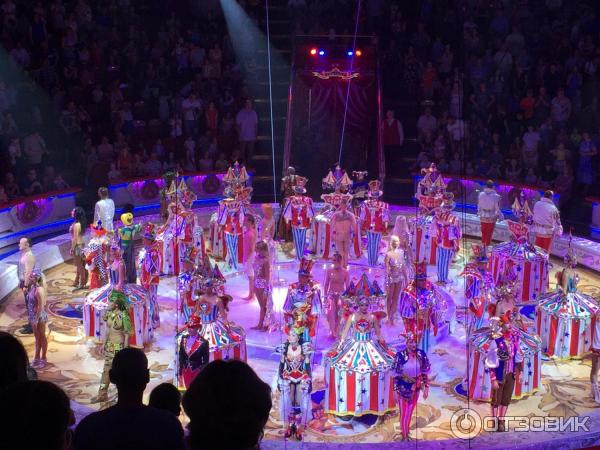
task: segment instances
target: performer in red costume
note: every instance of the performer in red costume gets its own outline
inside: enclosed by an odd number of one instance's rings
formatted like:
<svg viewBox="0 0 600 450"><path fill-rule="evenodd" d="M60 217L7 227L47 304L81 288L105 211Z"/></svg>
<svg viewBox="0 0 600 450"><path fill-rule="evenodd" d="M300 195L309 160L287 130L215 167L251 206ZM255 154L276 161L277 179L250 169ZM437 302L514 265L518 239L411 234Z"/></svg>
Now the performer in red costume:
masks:
<svg viewBox="0 0 600 450"><path fill-rule="evenodd" d="M550 252L554 236L563 234L563 229L560 218L560 213L558 209L554 204L552 199L554 194L549 189L540 200L535 203L533 210L533 230L535 233L535 245L543 248L546 252Z"/></svg>
<svg viewBox="0 0 600 450"><path fill-rule="evenodd" d="M90 278L89 289L92 290L101 287L108 283L107 264L107 255L109 247L109 243L106 231L99 220L96 225L90 225L90 229L92 237L86 248L84 250L86 267L90 273L89 280Z"/></svg>
<svg viewBox="0 0 600 450"><path fill-rule="evenodd" d="M306 195L306 188L307 178L296 176L295 179L294 191L295 195L288 197L287 201L284 207L283 214L284 219L291 225L296 252L296 256L297 260L301 260L304 255L306 243L306 237L307 231L310 227L314 215L313 202L311 198Z"/></svg>
<svg viewBox="0 0 600 450"><path fill-rule="evenodd" d="M436 209L432 225L432 231L437 241L436 265L437 265L438 284L444 284L448 283L449 267L455 254L459 251L460 245L460 241L462 234L459 220L457 216L452 213L454 206L453 195L450 193L445 193L441 206Z"/></svg>
<svg viewBox="0 0 600 450"><path fill-rule="evenodd" d="M220 202L217 220L218 224L223 227L226 245L226 254L228 258L230 266L237 270L239 263L244 263L243 244L243 226L245 218L246 210L252 188L247 188L239 186L233 190L233 198L226 198Z"/></svg>
<svg viewBox="0 0 600 450"><path fill-rule="evenodd" d="M477 213L480 219L481 233L482 244L487 247L491 244L493 234L496 222L503 220L503 215L500 208L500 203L501 197L494 188L494 183L492 180L488 180L483 191L479 193L478 202Z"/></svg>
<svg viewBox="0 0 600 450"><path fill-rule="evenodd" d="M379 254L379 249L382 235L387 229L389 221L389 205L379 199L383 194L381 188L381 182L378 180L374 180L369 183L368 199L361 205L360 213L361 229L367 234L367 246L368 264L372 267L376 267Z"/></svg>
<svg viewBox="0 0 600 450"><path fill-rule="evenodd" d="M153 224L149 223L145 226L143 233L143 248L140 252L138 258L139 271L140 273L139 278L140 284L149 294L148 301L150 308L150 314L153 329L158 328L160 324L159 309L157 297L158 288L160 280L160 272L162 265L162 256L155 240L155 232Z"/></svg>

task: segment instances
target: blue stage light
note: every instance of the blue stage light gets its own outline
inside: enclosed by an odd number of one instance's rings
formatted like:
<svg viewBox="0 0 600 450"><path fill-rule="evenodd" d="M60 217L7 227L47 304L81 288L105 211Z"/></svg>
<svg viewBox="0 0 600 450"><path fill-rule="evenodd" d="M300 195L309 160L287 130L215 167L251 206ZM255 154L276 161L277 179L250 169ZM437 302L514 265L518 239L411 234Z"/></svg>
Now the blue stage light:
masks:
<svg viewBox="0 0 600 450"><path fill-rule="evenodd" d="M349 51L348 50L347 55L351 57L352 55L353 57L353 52L351 51Z"/></svg>
<svg viewBox="0 0 600 450"><path fill-rule="evenodd" d="M325 51L323 50L319 50L319 54L320 56L324 56L325 55Z"/></svg>

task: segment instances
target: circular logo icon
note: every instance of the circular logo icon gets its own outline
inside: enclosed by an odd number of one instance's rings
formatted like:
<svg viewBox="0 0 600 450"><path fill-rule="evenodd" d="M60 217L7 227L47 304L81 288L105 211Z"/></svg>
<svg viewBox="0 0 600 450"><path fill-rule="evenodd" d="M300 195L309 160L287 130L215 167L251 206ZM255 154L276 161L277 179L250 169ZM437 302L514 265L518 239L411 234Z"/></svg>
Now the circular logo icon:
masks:
<svg viewBox="0 0 600 450"><path fill-rule="evenodd" d="M482 420L479 414L475 411L469 408L463 408L456 411L452 416L450 421L450 425L453 435L459 439L466 440L472 439L479 435L482 429Z"/></svg>

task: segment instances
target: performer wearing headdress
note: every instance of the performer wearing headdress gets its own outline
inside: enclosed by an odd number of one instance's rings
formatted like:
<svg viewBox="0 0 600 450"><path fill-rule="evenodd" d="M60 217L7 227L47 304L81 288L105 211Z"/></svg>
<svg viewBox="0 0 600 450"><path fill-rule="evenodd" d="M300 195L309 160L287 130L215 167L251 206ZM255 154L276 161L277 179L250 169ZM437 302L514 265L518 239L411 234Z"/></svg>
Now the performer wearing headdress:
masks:
<svg viewBox="0 0 600 450"><path fill-rule="evenodd" d="M354 233L357 228L357 221L355 215L348 210L348 201L342 200L336 212L332 215L330 224L335 247L337 252L342 256L342 264L345 268L348 266L350 250L353 239Z"/></svg>
<svg viewBox="0 0 600 450"><path fill-rule="evenodd" d="M477 213L480 219L481 233L482 244L487 247L491 244L493 234L496 222L504 219L500 206L501 197L494 188L494 183L492 180L488 180L484 189L478 196L478 200Z"/></svg>
<svg viewBox="0 0 600 450"><path fill-rule="evenodd" d="M541 199L535 203L533 210L533 230L535 233L535 244L543 249L549 253L552 246L553 236L563 234L563 229L560 218L560 213L558 209L554 204L552 199L554 195L552 191L547 190Z"/></svg>
<svg viewBox="0 0 600 450"><path fill-rule="evenodd" d="M389 219L389 205L379 199L383 194L381 187L381 182L378 180L374 180L369 183L368 199L362 203L360 214L361 224L361 229L366 232L367 238L367 246L368 264L372 267L376 267L379 254L379 250L382 234L387 230Z"/></svg>
<svg viewBox="0 0 600 450"><path fill-rule="evenodd" d="M307 230L310 228L311 222L314 216L313 202L311 198L305 195L307 179L303 177L295 176L294 195L288 198L284 207L283 216L292 228L292 232L296 251L296 256L297 260L301 260L304 256Z"/></svg>
<svg viewBox="0 0 600 450"><path fill-rule="evenodd" d="M414 278L404 290L401 295L400 314L403 320L405 329L415 334L419 348L427 353L431 345L432 335L436 336L440 325L446 320L447 305L443 296L435 285L427 280L427 267L426 263L422 262L415 265L415 274Z"/></svg>
<svg viewBox="0 0 600 450"><path fill-rule="evenodd" d="M242 237L243 229L243 224L245 220L245 213L242 201L232 198L226 198L220 202L217 223L223 227L226 246L226 252L230 266L236 270L239 268L238 264L244 262L243 247Z"/></svg>
<svg viewBox="0 0 600 450"><path fill-rule="evenodd" d="M326 177L322 181L322 188L325 190L333 191L337 193L347 193L352 185L352 180L348 176L345 170L343 170L340 166L337 162L334 169L329 171Z"/></svg>
<svg viewBox="0 0 600 450"><path fill-rule="evenodd" d="M283 344L278 374L278 388L281 393L280 406L280 417L285 425L285 438L295 437L297 440L301 440L304 426L306 424L311 403L310 396L312 389L312 378L310 357L311 351L310 343L302 342L300 338L293 330L288 333L287 341Z"/></svg>
<svg viewBox="0 0 600 450"><path fill-rule="evenodd" d="M107 264L108 240L106 236L106 230L102 227L102 223L99 222L94 225L90 225L91 235L91 239L84 250L86 267L90 274L89 278L90 282L89 286L90 290L101 287L108 283Z"/></svg>
<svg viewBox="0 0 600 450"><path fill-rule="evenodd" d="M199 316L201 326L199 332L202 337L209 342L210 361L220 359L231 359L246 360L246 350L245 333L243 329L228 320L228 304L233 298L228 295L219 295L219 288L226 282L216 263L209 276L203 279L199 290L195 292L196 300L195 311L191 317Z"/></svg>
<svg viewBox="0 0 600 450"><path fill-rule="evenodd" d="M350 280L349 272L342 264L342 258L339 253L335 253L332 259L334 267L327 269L324 286L325 302L324 309L326 313L330 331L330 337L334 339L338 337L338 327L340 320L340 296L348 287Z"/></svg>
<svg viewBox="0 0 600 450"><path fill-rule="evenodd" d="M492 415L498 420L498 431L505 431L504 417L512 399L515 384L520 383L520 376L523 369L523 355L520 343L519 334L512 325L508 314L490 319L490 332L492 337L485 362L492 386Z"/></svg>
<svg viewBox="0 0 600 450"><path fill-rule="evenodd" d="M141 230L141 224L133 224L133 213L123 213L120 217L123 226L118 229L119 240L122 251L126 269L126 283L136 283L136 270L134 254L134 235Z"/></svg>
<svg viewBox="0 0 600 450"><path fill-rule="evenodd" d="M159 328L160 324L159 308L157 296L158 288L160 281L160 270L162 266L162 256L155 241L154 224L148 223L145 227L143 237L143 247L138 256L140 272L140 284L149 294L148 300L150 316L153 329Z"/></svg>
<svg viewBox="0 0 600 450"><path fill-rule="evenodd" d="M287 203L289 198L295 195L294 188L296 184L296 178L297 176L294 167L287 167L287 174L282 178L281 185L280 215L278 223L278 237L282 240L288 242L292 240L292 236L290 224L284 217L283 212Z"/></svg>
<svg viewBox="0 0 600 450"><path fill-rule="evenodd" d="M400 294L406 286L408 282L408 272L406 266L406 259L404 250L400 248L400 240L398 236L392 235L390 239L390 247L385 256L384 263L386 270L387 313L390 326L394 326L395 316L398 311L398 302Z"/></svg>
<svg viewBox="0 0 600 450"><path fill-rule="evenodd" d="M199 316L191 316L187 322L186 329L177 336L176 380L176 386L180 389L184 390L188 388L193 380L210 361L209 342L198 333L201 326L201 321Z"/></svg>
<svg viewBox="0 0 600 450"><path fill-rule="evenodd" d="M326 381L329 385L325 397L325 405L329 412L339 415L385 414L393 405L391 394L392 385L391 370L394 359L394 352L388 349L382 336L379 323L385 312L371 312L371 298L369 292L356 292L358 309L349 316L340 335L340 339L332 349L326 353L325 364ZM348 394L346 388L350 390L352 385L357 395Z"/></svg>
<svg viewBox="0 0 600 450"><path fill-rule="evenodd" d="M473 254L470 262L466 264L463 271L460 275L465 277L465 297L469 302L469 307L467 313L467 333L470 337L472 331L483 327L487 314L494 283L488 268L488 259L485 247L479 244L472 244L472 248Z"/></svg>
<svg viewBox="0 0 600 450"><path fill-rule="evenodd" d="M368 189L369 191L368 183L366 180L368 173L367 171L353 171L352 174L355 179L356 180L352 183L351 192L353 196L352 204L355 214L359 214L360 207L364 201L367 197Z"/></svg>
<svg viewBox="0 0 600 450"><path fill-rule="evenodd" d="M431 366L426 352L417 348L417 338L411 331L405 334L406 342L406 347L396 353L392 369L394 376L394 388L399 409L399 418L402 436L402 440L410 440L410 425L412 416L419 399L420 393L423 390L423 398L427 399L429 391L429 374Z"/></svg>
<svg viewBox="0 0 600 450"><path fill-rule="evenodd" d="M312 278L311 273L314 261L306 258L301 259L298 274L298 282L290 284L288 291L283 307L285 326L284 332L289 333L290 329L298 334L304 342L311 342L317 328L318 317L322 311L322 307L320 287Z"/></svg>
<svg viewBox="0 0 600 450"><path fill-rule="evenodd" d="M159 191L160 207L160 217L163 222L167 220L168 216L168 211L167 207L171 201L171 195L167 194L174 180L178 178L178 173L174 172L169 171L169 172L164 173L162 177L164 185Z"/></svg>
<svg viewBox="0 0 600 450"><path fill-rule="evenodd" d="M119 291L113 290L110 295L109 299L110 305L105 311L103 315L103 319L106 323L106 335L104 345L104 362L103 371L101 377L99 390L96 402L106 401L110 381L109 378L109 372L112 366L112 362L115 356L119 351L128 346L128 337L132 332L132 325L130 319L130 305L126 295Z"/></svg>
<svg viewBox="0 0 600 450"><path fill-rule="evenodd" d="M437 248L436 259L438 283L443 284L448 283L449 267L455 254L459 251L462 233L458 217L452 213L454 206L453 197L451 193L446 193L442 204L435 210L435 214L432 225L432 231L437 243Z"/></svg>

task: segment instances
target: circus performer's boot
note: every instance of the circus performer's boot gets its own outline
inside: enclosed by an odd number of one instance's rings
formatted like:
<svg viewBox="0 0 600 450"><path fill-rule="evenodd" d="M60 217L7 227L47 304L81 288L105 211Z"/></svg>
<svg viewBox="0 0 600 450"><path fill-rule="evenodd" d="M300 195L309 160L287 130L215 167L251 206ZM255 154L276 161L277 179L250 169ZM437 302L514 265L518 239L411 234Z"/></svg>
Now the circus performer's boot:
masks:
<svg viewBox="0 0 600 450"><path fill-rule="evenodd" d="M296 431L295 414L291 413L288 416L288 418L286 426L286 430L284 434L284 438L288 439L294 435L295 435Z"/></svg>
<svg viewBox="0 0 600 450"><path fill-rule="evenodd" d="M298 441L302 440L302 426L303 428L302 419L302 415L300 414L296 414L295 419L296 430L295 433L295 437Z"/></svg>
<svg viewBox="0 0 600 450"><path fill-rule="evenodd" d="M597 383L593 383L591 384L592 396L597 403L600 403L600 390Z"/></svg>

